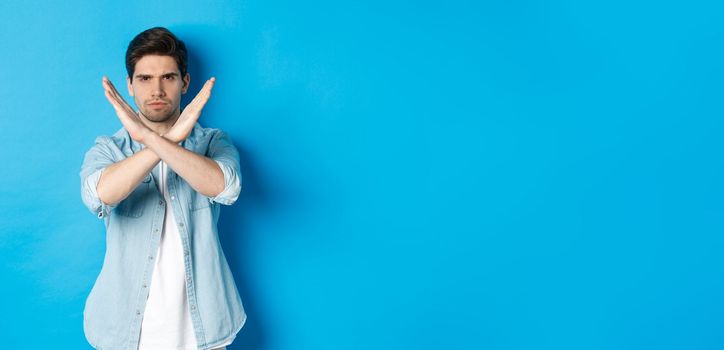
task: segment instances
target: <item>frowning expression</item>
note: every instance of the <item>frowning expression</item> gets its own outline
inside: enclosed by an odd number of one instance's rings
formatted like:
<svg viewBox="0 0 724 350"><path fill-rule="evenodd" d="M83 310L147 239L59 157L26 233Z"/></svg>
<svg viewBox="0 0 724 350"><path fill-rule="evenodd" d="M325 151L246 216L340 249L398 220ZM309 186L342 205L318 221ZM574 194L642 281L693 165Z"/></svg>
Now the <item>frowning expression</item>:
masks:
<svg viewBox="0 0 724 350"><path fill-rule="evenodd" d="M137 61L132 78L127 78L128 89L129 93L133 97L139 112L147 119L152 122L162 123L178 116L180 112L181 95L187 92L190 78L188 73L183 78L174 58L170 56L146 55Z"/></svg>

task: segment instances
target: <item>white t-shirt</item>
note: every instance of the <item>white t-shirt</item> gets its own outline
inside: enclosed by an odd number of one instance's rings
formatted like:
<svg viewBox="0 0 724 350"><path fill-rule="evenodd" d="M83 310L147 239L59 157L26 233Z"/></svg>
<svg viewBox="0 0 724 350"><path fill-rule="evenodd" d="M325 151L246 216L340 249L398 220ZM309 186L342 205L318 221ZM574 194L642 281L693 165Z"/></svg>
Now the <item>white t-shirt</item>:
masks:
<svg viewBox="0 0 724 350"><path fill-rule="evenodd" d="M167 165L162 160L159 164L159 186L167 204L165 218L156 260L141 328L140 339L138 350L197 350L197 343L190 314L186 292L183 247L172 206L173 201L167 193L166 184ZM222 344L221 347L230 344Z"/></svg>

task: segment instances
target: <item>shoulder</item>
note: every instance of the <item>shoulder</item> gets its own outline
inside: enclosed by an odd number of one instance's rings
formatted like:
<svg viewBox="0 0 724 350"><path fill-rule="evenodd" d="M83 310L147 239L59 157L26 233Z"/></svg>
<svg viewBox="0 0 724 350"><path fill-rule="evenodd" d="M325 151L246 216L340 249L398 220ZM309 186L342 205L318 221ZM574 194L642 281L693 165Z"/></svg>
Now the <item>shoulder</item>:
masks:
<svg viewBox="0 0 724 350"><path fill-rule="evenodd" d="M101 135L96 137L95 142L96 146L100 145L102 146L113 147L121 149L126 145L130 144L130 137L128 133L125 128L121 128L112 135Z"/></svg>
<svg viewBox="0 0 724 350"><path fill-rule="evenodd" d="M191 137L196 143L207 144L213 141L224 138L228 138L228 134L222 130L218 128L204 127L197 122L195 125L191 135Z"/></svg>
<svg viewBox="0 0 724 350"><path fill-rule="evenodd" d="M220 134L224 134L226 133L222 130L218 128L206 127L204 127L197 122L194 127L194 133L196 133L200 136L215 136Z"/></svg>

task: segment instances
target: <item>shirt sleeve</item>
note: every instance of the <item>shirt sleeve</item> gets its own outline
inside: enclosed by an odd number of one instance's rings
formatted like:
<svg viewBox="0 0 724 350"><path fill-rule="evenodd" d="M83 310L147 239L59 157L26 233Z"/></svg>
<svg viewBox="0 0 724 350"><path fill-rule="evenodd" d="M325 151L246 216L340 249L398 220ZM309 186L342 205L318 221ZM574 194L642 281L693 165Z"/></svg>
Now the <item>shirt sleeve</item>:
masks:
<svg viewBox="0 0 724 350"><path fill-rule="evenodd" d="M117 205L108 205L102 202L99 197L97 191L97 185L102 173L106 167L114 163L114 159L110 150L107 139L100 137L97 138L93 147L86 152L80 172L81 188L81 197L86 207L101 220L109 215Z"/></svg>
<svg viewBox="0 0 724 350"><path fill-rule="evenodd" d="M208 154L209 158L215 161L219 166L222 171L224 178L224 189L221 193L214 197L210 197L210 203L218 203L226 205L232 205L237 199L241 189L241 178L239 154L228 135L224 131L218 130L212 138L209 145Z"/></svg>

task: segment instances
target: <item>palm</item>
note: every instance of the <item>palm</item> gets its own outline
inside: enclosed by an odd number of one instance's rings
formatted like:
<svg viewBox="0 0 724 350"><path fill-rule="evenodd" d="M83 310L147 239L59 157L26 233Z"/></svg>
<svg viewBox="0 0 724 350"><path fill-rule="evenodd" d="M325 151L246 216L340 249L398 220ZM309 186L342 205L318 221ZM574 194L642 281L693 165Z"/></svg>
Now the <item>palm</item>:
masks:
<svg viewBox="0 0 724 350"><path fill-rule="evenodd" d="M139 141L142 140L144 134L151 130L145 125L135 111L123 98L118 92L111 82L111 81L104 77L103 84L105 91L105 96L112 105L120 121L128 132L132 139Z"/></svg>
<svg viewBox="0 0 724 350"><path fill-rule="evenodd" d="M206 82L200 91L190 103L184 108L177 121L165 136L172 140L179 142L183 141L189 135L200 115L203 108L209 99L215 80L214 76L212 78L206 81Z"/></svg>

